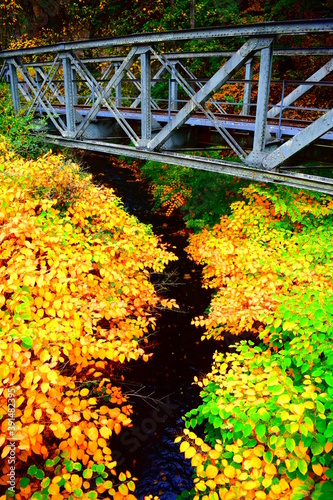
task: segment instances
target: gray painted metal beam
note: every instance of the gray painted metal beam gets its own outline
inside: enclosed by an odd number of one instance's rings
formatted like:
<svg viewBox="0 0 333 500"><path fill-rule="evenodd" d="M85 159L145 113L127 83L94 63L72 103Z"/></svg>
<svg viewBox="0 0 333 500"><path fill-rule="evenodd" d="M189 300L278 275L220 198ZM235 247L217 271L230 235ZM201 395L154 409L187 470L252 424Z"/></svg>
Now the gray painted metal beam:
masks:
<svg viewBox="0 0 333 500"><path fill-rule="evenodd" d="M245 84L244 89L243 106L242 108L241 115L249 115L251 110L250 106L251 102L251 82L253 74L253 59L251 59L246 63L245 72L245 80L248 80Z"/></svg>
<svg viewBox="0 0 333 500"><path fill-rule="evenodd" d="M152 126L151 119L151 68L150 51L148 48L147 51L141 54L141 116L141 139L139 143L140 146L146 146L151 139Z"/></svg>
<svg viewBox="0 0 333 500"><path fill-rule="evenodd" d="M314 85L308 84L302 84L295 89L283 99L283 108L286 108L291 105L299 98L307 92L314 87ZM333 71L333 58L329 61L317 71L306 80L306 82L319 82ZM272 118L276 116L280 113L281 107L281 101L268 111L267 116L268 118Z"/></svg>
<svg viewBox="0 0 333 500"><path fill-rule="evenodd" d="M267 130L267 115L268 103L270 86L273 52L273 39L271 39L270 46L262 49L261 54L258 92L256 112L255 129L252 152L248 156L246 160L247 164L254 166L260 166L264 157L266 141L270 136Z"/></svg>
<svg viewBox="0 0 333 500"><path fill-rule="evenodd" d="M207 28L159 33L148 33L117 37L110 39L90 40L55 44L50 46L29 48L9 51L4 51L0 52L0 58L6 58L10 57L62 52L90 49L100 49L123 46L138 45L148 45L160 42L171 42L204 39L219 39L225 37L262 37L284 35L289 35L293 36L297 35L324 32L333 32L333 18L327 18L329 19L274 22L263 23L261 24Z"/></svg>
<svg viewBox="0 0 333 500"><path fill-rule="evenodd" d="M184 124L188 118L218 90L253 54L256 50L270 46L272 42L272 38L263 38L259 39L252 39L248 41L226 62L224 66L217 71L214 75L191 99L177 114L147 145L148 150L153 150L162 146L180 126Z"/></svg>
<svg viewBox="0 0 333 500"><path fill-rule="evenodd" d="M66 53L61 54L63 69L64 82L65 94L66 118L67 131L62 134L68 137L73 137L75 133L75 117L74 100L72 80L72 71L70 54Z"/></svg>
<svg viewBox="0 0 333 500"><path fill-rule="evenodd" d="M274 56L285 57L298 56L296 57L319 56L333 56L333 48L329 47L320 47L318 48L298 48L282 49L274 48L273 53ZM228 58L234 55L235 51L209 51L205 52L187 52L165 53L164 57L170 61L182 59L203 58ZM82 58L82 62L86 64L91 63L117 62L121 63L124 59L125 56L102 56L104 57L86 58ZM25 64L27 67L50 66L53 62L33 62ZM254 57L260 57L260 51L254 53ZM157 59L153 55L152 60Z"/></svg>
<svg viewBox="0 0 333 500"><path fill-rule="evenodd" d="M324 115L290 139L272 153L266 156L263 162L263 167L267 169L271 170L280 165L286 160L302 149L307 146L333 128L333 109Z"/></svg>
<svg viewBox="0 0 333 500"><path fill-rule="evenodd" d="M177 71L177 61L173 62L171 62L172 71L171 72L170 93L170 110L175 112L178 108L178 92Z"/></svg>
<svg viewBox="0 0 333 500"><path fill-rule="evenodd" d="M121 80L120 80L115 87L116 99L116 105L117 107L121 107L122 97ZM115 63L114 66L115 73L117 72L120 66L120 63Z"/></svg>
<svg viewBox="0 0 333 500"><path fill-rule="evenodd" d="M11 96L13 105L14 113L16 114L18 113L20 108L19 91L18 81L17 70L14 59L9 59L8 61L9 73L10 80Z"/></svg>
<svg viewBox="0 0 333 500"><path fill-rule="evenodd" d="M246 179L256 182L273 183L277 183L298 188L311 190L333 195L333 180L328 178L303 174L266 171L230 162L208 158L204 158L165 152L161 153L144 150L140 150L132 147L114 144L107 144L100 141L83 141L61 138L47 134L45 141L69 147L110 154L111 155L122 155L144 160L152 160L154 161L214 172L221 174L234 176Z"/></svg>

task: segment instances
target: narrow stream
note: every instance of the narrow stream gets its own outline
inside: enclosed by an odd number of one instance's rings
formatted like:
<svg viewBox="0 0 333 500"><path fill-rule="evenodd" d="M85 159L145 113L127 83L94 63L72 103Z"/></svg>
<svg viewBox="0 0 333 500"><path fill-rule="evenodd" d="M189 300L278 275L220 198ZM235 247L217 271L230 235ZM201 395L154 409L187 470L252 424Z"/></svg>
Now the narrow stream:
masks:
<svg viewBox="0 0 333 500"><path fill-rule="evenodd" d="M184 489L191 489L193 471L188 461L179 453L179 445L174 445L174 438L181 433L184 424L181 417L190 409L200 404L199 388L192 385L194 376L207 373L210 368L213 352L222 345L213 341L200 341L202 330L191 325L191 319L195 316L203 313L210 301L210 292L201 288L201 268L188 259L184 249L187 244L187 234L180 215L169 217L152 211L153 201L144 182L140 182L129 169L121 167L119 161L105 156L87 156L83 157L96 182L113 188L124 204L126 210L137 217L142 222L152 225L154 233L160 236L162 241L170 245L170 249L178 256L179 260L168 265L166 272L169 276L166 295L170 298L175 298L180 307L179 311L163 311L158 321L155 334L150 337L150 351L154 354L148 362L136 361L127 365L125 374L126 386L122 389L131 393L130 401L133 405L133 427L120 434L113 455L122 470L130 470L138 479L135 495L140 500L149 494L160 496L160 500L173 500ZM151 274L157 288L163 286L163 276Z"/></svg>

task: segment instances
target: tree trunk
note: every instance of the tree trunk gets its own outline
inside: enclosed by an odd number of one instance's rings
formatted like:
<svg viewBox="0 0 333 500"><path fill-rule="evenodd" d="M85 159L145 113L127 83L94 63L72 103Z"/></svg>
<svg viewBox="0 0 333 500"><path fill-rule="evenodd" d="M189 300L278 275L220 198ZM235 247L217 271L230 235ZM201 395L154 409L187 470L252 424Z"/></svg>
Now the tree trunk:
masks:
<svg viewBox="0 0 333 500"><path fill-rule="evenodd" d="M195 28L195 0L190 0L190 28L193 29Z"/></svg>

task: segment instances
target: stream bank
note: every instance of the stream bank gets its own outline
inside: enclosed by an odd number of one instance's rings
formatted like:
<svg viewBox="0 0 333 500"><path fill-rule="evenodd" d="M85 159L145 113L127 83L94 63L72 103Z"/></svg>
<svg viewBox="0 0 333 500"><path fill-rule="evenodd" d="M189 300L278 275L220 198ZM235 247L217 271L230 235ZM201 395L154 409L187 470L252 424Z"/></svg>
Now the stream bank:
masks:
<svg viewBox="0 0 333 500"><path fill-rule="evenodd" d="M209 371L213 353L217 348L221 349L221 344L212 340L203 342L200 341L203 330L190 324L193 317L203 313L210 303L211 291L201 288L201 268L188 258L185 248L187 244L188 233L180 215L167 216L163 213L152 212L153 201L148 189L148 184L137 179L137 175L128 168L124 168L119 160L100 155L84 155L83 160L88 169L93 175L94 181L114 189L117 195L122 199L125 209L146 224L150 224L154 233L176 254L179 260L170 264L163 275L152 274L151 279L157 289L170 298L176 299L180 310L163 310L157 322L156 331L150 336L149 351L154 354L147 363L140 360L127 364L125 368L125 385L122 390L130 394L130 401L133 405L133 427L121 433L114 444L114 457L122 470L129 469L138 479L136 492L137 499L143 499L146 494L158 495L161 500L173 500L184 489L190 489L192 485L192 468L180 453L178 445L174 445L174 439L184 427L182 416L189 410L200 404L199 388L192 384L195 375L199 377Z"/></svg>

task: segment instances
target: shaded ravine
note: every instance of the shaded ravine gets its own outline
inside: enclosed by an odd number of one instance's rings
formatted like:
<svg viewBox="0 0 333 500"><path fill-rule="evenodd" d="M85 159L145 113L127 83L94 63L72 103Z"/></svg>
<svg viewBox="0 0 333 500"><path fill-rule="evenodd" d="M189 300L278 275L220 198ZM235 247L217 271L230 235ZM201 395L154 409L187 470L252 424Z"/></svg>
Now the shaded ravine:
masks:
<svg viewBox="0 0 333 500"><path fill-rule="evenodd" d="M174 445L174 438L181 433L184 423L181 417L189 410L200 404L199 388L192 384L194 376L201 376L210 370L213 353L217 348L221 349L221 344L213 341L200 341L202 330L191 325L191 319L205 311L210 301L210 292L201 287L201 267L194 264L188 257L184 249L187 244L187 234L180 215L169 217L152 210L153 202L146 184L137 180L137 176L128 169L121 166L119 161L105 156L96 156L86 155L84 160L96 182L113 188L124 204L125 209L146 224L151 224L154 233L160 236L162 242L168 244L179 260L168 265L164 275L152 274L151 278L157 290L161 289L165 296L176 299L180 311L162 310L154 335L150 335L149 350L153 355L147 363L140 360L125 365L125 379L123 391L131 394L130 401L133 405L133 427L123 431L113 444L113 456L122 470L129 469L138 479L135 495L140 499L149 494L158 495L161 500L173 500L184 489L191 489L193 471L189 463L179 452L179 445ZM167 275L169 284L165 285L163 281Z"/></svg>

